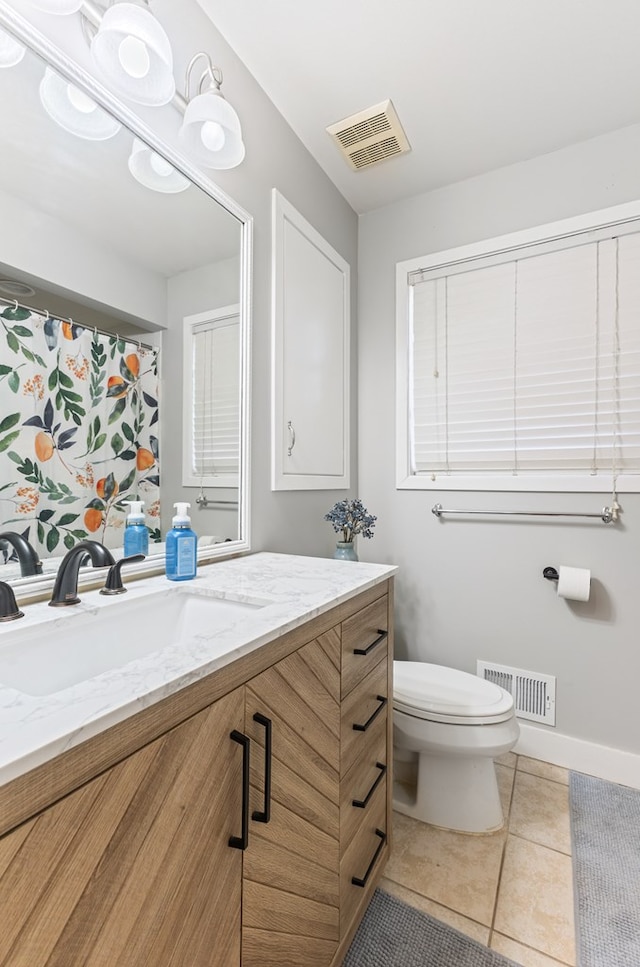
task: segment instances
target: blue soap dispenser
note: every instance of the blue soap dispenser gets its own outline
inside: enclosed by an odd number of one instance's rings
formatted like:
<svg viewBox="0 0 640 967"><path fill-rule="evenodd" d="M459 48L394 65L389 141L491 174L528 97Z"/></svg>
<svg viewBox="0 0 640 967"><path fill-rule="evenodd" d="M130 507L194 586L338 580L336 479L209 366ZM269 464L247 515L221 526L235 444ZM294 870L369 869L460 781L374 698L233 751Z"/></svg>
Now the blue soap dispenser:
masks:
<svg viewBox="0 0 640 967"><path fill-rule="evenodd" d="M191 522L187 512L190 507L189 503L178 502L174 504L176 513L172 521L172 529L167 533L165 558L167 578L174 581L181 581L195 578L197 567L197 536L190 526Z"/></svg>
<svg viewBox="0 0 640 967"><path fill-rule="evenodd" d="M140 554L148 555L149 551L149 531L145 524L145 517L142 509L145 501L139 501L133 500L129 502L130 511L127 517L124 538L124 553L125 557Z"/></svg>

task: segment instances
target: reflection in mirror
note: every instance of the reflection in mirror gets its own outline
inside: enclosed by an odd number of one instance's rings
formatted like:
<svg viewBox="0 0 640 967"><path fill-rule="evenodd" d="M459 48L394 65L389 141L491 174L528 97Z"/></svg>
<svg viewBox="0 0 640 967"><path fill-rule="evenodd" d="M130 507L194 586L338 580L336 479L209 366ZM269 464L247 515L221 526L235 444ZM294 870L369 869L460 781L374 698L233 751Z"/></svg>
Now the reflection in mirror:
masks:
<svg viewBox="0 0 640 967"><path fill-rule="evenodd" d="M174 501L188 501L201 545L243 540L241 483L243 362L241 350L246 341L238 318L219 335L206 365L181 362L183 338L189 319L214 320L242 302L243 222L197 185L29 49L21 59L0 60L0 211L3 215L0 236L0 531L26 539L49 572L72 544L89 537L121 549L128 501L142 499L151 536L150 552L163 550L163 535L170 526ZM25 567L16 550L19 540L0 538L0 581L22 576ZM190 427L190 447L200 455L190 474L183 467L182 426ZM220 375L231 366L236 370L229 380ZM224 409L225 429L216 423Z"/></svg>

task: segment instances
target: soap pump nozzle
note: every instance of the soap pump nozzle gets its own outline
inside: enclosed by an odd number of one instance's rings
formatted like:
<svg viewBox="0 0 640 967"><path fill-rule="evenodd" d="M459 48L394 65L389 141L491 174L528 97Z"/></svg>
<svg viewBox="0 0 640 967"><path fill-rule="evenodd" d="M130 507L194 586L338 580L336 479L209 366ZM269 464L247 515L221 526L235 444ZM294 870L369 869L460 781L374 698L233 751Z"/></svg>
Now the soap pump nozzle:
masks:
<svg viewBox="0 0 640 967"><path fill-rule="evenodd" d="M144 513L142 509L145 501L133 500L129 502L129 514L127 520L134 522L144 521Z"/></svg>
<svg viewBox="0 0 640 967"><path fill-rule="evenodd" d="M176 513L172 521L173 525L190 525L190 518L188 514L191 505L187 502L176 502L173 506L175 507Z"/></svg>

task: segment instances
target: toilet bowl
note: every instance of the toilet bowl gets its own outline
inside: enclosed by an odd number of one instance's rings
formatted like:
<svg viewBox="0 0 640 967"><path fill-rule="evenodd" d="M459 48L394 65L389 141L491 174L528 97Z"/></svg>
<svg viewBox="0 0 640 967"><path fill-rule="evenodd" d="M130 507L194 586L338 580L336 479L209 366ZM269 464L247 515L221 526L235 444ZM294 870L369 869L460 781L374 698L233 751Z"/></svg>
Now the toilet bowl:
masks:
<svg viewBox="0 0 640 967"><path fill-rule="evenodd" d="M438 665L408 661L394 661L393 719L394 767L393 803L396 810L421 821L445 828L466 832L481 833L500 829L504 822L493 759L513 749L519 734L512 696L497 685L462 671Z"/></svg>

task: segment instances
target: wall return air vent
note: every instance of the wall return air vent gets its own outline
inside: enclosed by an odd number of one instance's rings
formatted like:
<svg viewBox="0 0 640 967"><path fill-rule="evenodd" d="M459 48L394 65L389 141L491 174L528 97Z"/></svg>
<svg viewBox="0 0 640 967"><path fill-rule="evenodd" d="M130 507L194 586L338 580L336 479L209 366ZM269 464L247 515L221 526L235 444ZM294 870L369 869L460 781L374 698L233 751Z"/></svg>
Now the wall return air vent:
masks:
<svg viewBox="0 0 640 967"><path fill-rule="evenodd" d="M351 168L358 171L393 157L409 152L411 148L391 101L387 100L327 127L327 131L335 142Z"/></svg>
<svg viewBox="0 0 640 967"><path fill-rule="evenodd" d="M477 660L477 675L500 686L512 695L517 717L555 726L556 690L556 677L484 661Z"/></svg>

